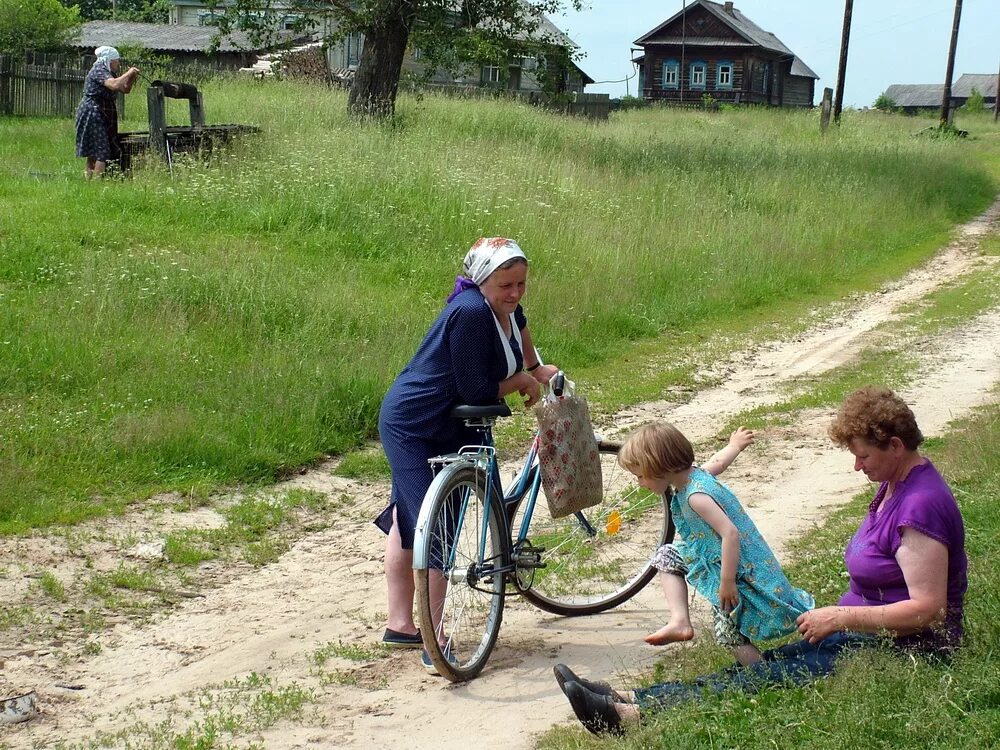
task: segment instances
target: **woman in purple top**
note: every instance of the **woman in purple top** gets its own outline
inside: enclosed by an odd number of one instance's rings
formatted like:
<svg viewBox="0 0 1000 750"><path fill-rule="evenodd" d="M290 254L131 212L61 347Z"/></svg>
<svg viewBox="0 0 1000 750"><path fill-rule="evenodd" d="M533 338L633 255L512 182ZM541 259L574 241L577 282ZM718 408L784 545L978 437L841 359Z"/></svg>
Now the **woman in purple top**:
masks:
<svg viewBox="0 0 1000 750"><path fill-rule="evenodd" d="M554 668L556 679L582 723L593 733L621 733L628 722L638 722L640 710L696 698L707 691L720 693L732 689L754 690L790 681L799 683L831 672L841 654L878 641L877 636L889 636L896 647L928 653L949 653L961 642L963 602L968 582L962 515L949 488L932 463L917 450L924 439L908 406L888 388L869 386L847 396L829 430L832 439L855 455L854 469L880 485L865 517L844 553L850 586L837 605L810 610L796 619L802 640L765 653L763 661L744 667L735 667L685 683L671 682L631 691L616 691L606 683L586 681L561 663Z"/></svg>

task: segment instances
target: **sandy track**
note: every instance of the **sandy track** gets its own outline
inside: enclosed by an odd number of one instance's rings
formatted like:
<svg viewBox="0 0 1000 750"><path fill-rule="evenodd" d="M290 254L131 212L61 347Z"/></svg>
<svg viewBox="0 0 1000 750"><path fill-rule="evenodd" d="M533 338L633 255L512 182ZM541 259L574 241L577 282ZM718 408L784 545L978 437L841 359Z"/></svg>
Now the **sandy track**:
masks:
<svg viewBox="0 0 1000 750"><path fill-rule="evenodd" d="M58 648L43 649L0 643L3 672L0 689L37 689L42 713L36 720L0 731L0 747L50 747L62 740L84 742L99 730L116 731L141 720L152 724L172 716L181 727L192 693L256 671L282 684L296 683L316 689L317 703L298 720L282 722L257 738L268 748L368 747L467 748L472 741L482 746L532 747L535 734L569 718L568 707L552 680L551 665L561 660L598 675L642 670L665 652L642 644L641 636L660 624L663 610L655 585L614 612L588 618L558 619L511 599L498 645L485 672L473 683L457 686L424 674L413 651L400 653L366 666L340 665L355 671L358 685L320 685L310 670L310 655L329 642L372 644L380 637L384 607L381 561L383 538L367 521L385 502L387 490L334 477L326 466L288 483L337 495L349 493L354 503L332 527L303 537L278 562L237 576L201 597L185 601L158 622L143 626L123 623L100 637L101 653L67 660ZM791 341L768 342L731 358L721 382L683 404L652 402L616 415L618 430L652 418L668 418L697 441L711 436L736 412L782 400L781 385L796 376L821 374L852 359L879 325L892 321L902 306L963 275L980 272L996 274L996 259L977 254L979 238L999 229L1000 200L983 216L958 230L954 241L926 265L877 293L843 303L837 315ZM851 471L851 461L824 438L830 412L816 410L800 414L794 425L769 429L725 475L776 550L863 487L865 478ZM1000 374L1000 310L992 310L941 339L925 340L917 347L921 374L905 393L926 435L941 434L949 422L988 400ZM7 540L0 545L0 562L37 553L44 545ZM69 692L56 683L80 683L86 689Z"/></svg>

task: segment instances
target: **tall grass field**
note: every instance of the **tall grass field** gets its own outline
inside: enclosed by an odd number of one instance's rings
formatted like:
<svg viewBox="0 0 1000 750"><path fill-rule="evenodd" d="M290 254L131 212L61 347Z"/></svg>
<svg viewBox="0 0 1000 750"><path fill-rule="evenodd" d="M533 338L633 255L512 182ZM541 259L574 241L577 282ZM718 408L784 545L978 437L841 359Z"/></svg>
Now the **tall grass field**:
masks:
<svg viewBox="0 0 1000 750"><path fill-rule="evenodd" d="M306 84L219 79L202 86L208 122L258 124L263 132L205 162L178 156L169 168L153 163L125 179L84 182L71 119L0 120L0 534L99 515L156 492L265 481L375 436L380 399L443 305L466 250L481 235L515 237L532 261L526 310L542 354L573 373L620 365L638 342L691 331L708 348L714 335L771 310L795 311L899 274L939 248L953 226L986 208L1000 186L1000 131L987 116L970 121L968 139L914 137L928 121L849 112L842 127L820 135L816 113L755 109L714 112L647 110L617 114L605 124L569 119L508 102L403 97L392 124L363 126L347 120L345 94ZM143 96L132 94L122 129L146 129ZM169 118L186 125L186 102L170 102Z"/></svg>

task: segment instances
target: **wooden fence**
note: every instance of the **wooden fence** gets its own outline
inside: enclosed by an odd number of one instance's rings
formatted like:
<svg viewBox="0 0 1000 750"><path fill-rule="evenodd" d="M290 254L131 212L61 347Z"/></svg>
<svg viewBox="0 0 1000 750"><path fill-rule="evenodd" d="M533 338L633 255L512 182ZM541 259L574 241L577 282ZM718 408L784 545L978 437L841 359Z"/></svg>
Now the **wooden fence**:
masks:
<svg viewBox="0 0 1000 750"><path fill-rule="evenodd" d="M0 115L15 116L73 116L82 95L83 83L89 68L78 59L55 57L50 59L42 58L15 59L0 55Z"/></svg>

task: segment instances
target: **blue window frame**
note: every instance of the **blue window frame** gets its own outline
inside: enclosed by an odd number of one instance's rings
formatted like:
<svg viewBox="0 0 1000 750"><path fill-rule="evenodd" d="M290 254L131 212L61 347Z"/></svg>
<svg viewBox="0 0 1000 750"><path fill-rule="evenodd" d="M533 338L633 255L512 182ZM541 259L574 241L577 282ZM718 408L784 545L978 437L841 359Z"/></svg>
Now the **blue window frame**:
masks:
<svg viewBox="0 0 1000 750"><path fill-rule="evenodd" d="M721 89L732 89L734 82L734 64L730 61L718 61L716 68L716 88Z"/></svg>
<svg viewBox="0 0 1000 750"><path fill-rule="evenodd" d="M662 88L667 89L678 89L680 81L680 63L676 60L669 59L663 62L662 79Z"/></svg>
<svg viewBox="0 0 1000 750"><path fill-rule="evenodd" d="M705 61L694 61L690 64L689 73L689 87L692 89L702 89L706 88L707 72L707 65Z"/></svg>

